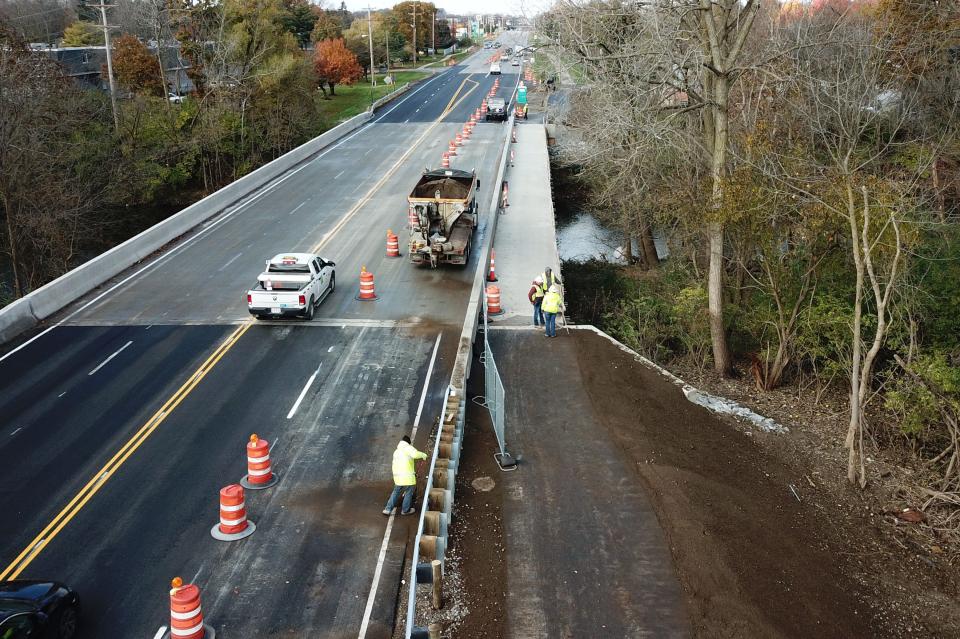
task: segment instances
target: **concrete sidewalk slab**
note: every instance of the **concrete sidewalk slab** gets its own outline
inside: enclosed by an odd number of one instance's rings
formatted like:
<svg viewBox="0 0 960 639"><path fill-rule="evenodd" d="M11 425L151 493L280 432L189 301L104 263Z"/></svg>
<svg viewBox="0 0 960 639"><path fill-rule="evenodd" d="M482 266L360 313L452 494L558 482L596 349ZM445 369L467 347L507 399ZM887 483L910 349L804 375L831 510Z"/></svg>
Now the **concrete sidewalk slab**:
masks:
<svg viewBox="0 0 960 639"><path fill-rule="evenodd" d="M549 161L545 129L541 123L527 122L516 125L517 143L510 145L514 155L513 167L508 168L505 179L508 183L508 207L501 212L495 240L497 284L501 290L501 304L505 314L490 320L501 325L532 324L532 307L527 298L532 281L548 264L559 274L560 267L556 241Z"/></svg>
<svg viewBox="0 0 960 639"><path fill-rule="evenodd" d="M504 474L504 519L508 566L507 589L508 612L507 637L655 637L659 639L691 636L683 594L669 549L641 479L603 425L602 407L594 407L578 365L576 343L571 339L547 339L537 330L498 330L490 330L490 340L509 400L506 406L506 440L509 450L522 458L517 472Z"/></svg>

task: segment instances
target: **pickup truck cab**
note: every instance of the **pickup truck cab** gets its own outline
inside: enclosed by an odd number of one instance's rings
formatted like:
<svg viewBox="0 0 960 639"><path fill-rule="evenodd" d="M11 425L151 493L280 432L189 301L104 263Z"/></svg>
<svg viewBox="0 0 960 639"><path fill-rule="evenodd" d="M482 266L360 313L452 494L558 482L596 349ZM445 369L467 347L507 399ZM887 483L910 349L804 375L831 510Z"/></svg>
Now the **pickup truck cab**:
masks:
<svg viewBox="0 0 960 639"><path fill-rule="evenodd" d="M500 75L501 73L501 67L499 63L493 63L490 67L490 72L489 70L490 75Z"/></svg>
<svg viewBox="0 0 960 639"><path fill-rule="evenodd" d="M266 270L258 276L256 285L247 292L248 311L260 320L270 317L297 316L312 319L315 307L335 290L335 263L324 259L316 255L304 253L282 253L266 261Z"/></svg>
<svg viewBox="0 0 960 639"><path fill-rule="evenodd" d="M503 121L508 119L508 115L506 103L503 98L493 97L487 99L487 104L486 121L491 121L496 120Z"/></svg>

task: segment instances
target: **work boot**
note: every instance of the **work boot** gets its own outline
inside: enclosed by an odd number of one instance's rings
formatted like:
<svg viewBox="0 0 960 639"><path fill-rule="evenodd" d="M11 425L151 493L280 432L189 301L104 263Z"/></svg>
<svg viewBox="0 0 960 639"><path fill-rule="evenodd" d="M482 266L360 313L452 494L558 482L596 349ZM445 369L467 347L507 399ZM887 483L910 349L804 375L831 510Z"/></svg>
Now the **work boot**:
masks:
<svg viewBox="0 0 960 639"><path fill-rule="evenodd" d="M416 513L416 509L415 508L411 508L409 509L401 512L401 515L411 515Z"/></svg>
<svg viewBox="0 0 960 639"><path fill-rule="evenodd" d="M394 509L387 509L385 508L381 513L387 516L388 516L392 514Z"/></svg>

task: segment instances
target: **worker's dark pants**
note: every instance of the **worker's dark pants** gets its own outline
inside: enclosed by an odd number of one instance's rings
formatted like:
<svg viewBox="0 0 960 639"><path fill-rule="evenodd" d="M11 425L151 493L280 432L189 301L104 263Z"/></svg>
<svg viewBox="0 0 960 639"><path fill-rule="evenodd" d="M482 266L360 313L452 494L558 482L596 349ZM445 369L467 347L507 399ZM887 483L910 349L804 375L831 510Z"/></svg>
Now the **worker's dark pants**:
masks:
<svg viewBox="0 0 960 639"><path fill-rule="evenodd" d="M545 325L545 335L552 337L556 337L556 319L557 313L552 313L546 312L545 315L546 320Z"/></svg>
<svg viewBox="0 0 960 639"><path fill-rule="evenodd" d="M402 493L403 497L401 512L405 512L411 509L416 487L415 485L403 486L396 485L393 490L390 497L387 502L385 508L386 511L392 511L396 504Z"/></svg>
<svg viewBox="0 0 960 639"><path fill-rule="evenodd" d="M537 298L537 300L533 306L533 321L535 326L538 326L542 324L545 325L545 320L544 315L541 308L542 300L544 298Z"/></svg>

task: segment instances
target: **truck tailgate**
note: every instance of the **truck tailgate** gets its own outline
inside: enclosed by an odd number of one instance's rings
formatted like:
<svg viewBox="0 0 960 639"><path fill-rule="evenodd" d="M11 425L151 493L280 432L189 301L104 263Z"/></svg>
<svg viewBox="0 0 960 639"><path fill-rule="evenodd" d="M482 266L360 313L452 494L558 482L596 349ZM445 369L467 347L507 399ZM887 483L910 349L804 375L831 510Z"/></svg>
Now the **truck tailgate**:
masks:
<svg viewBox="0 0 960 639"><path fill-rule="evenodd" d="M254 291L250 291L251 299L248 306L259 308L282 309L287 308L301 308L302 306L299 302L300 293L297 291Z"/></svg>

